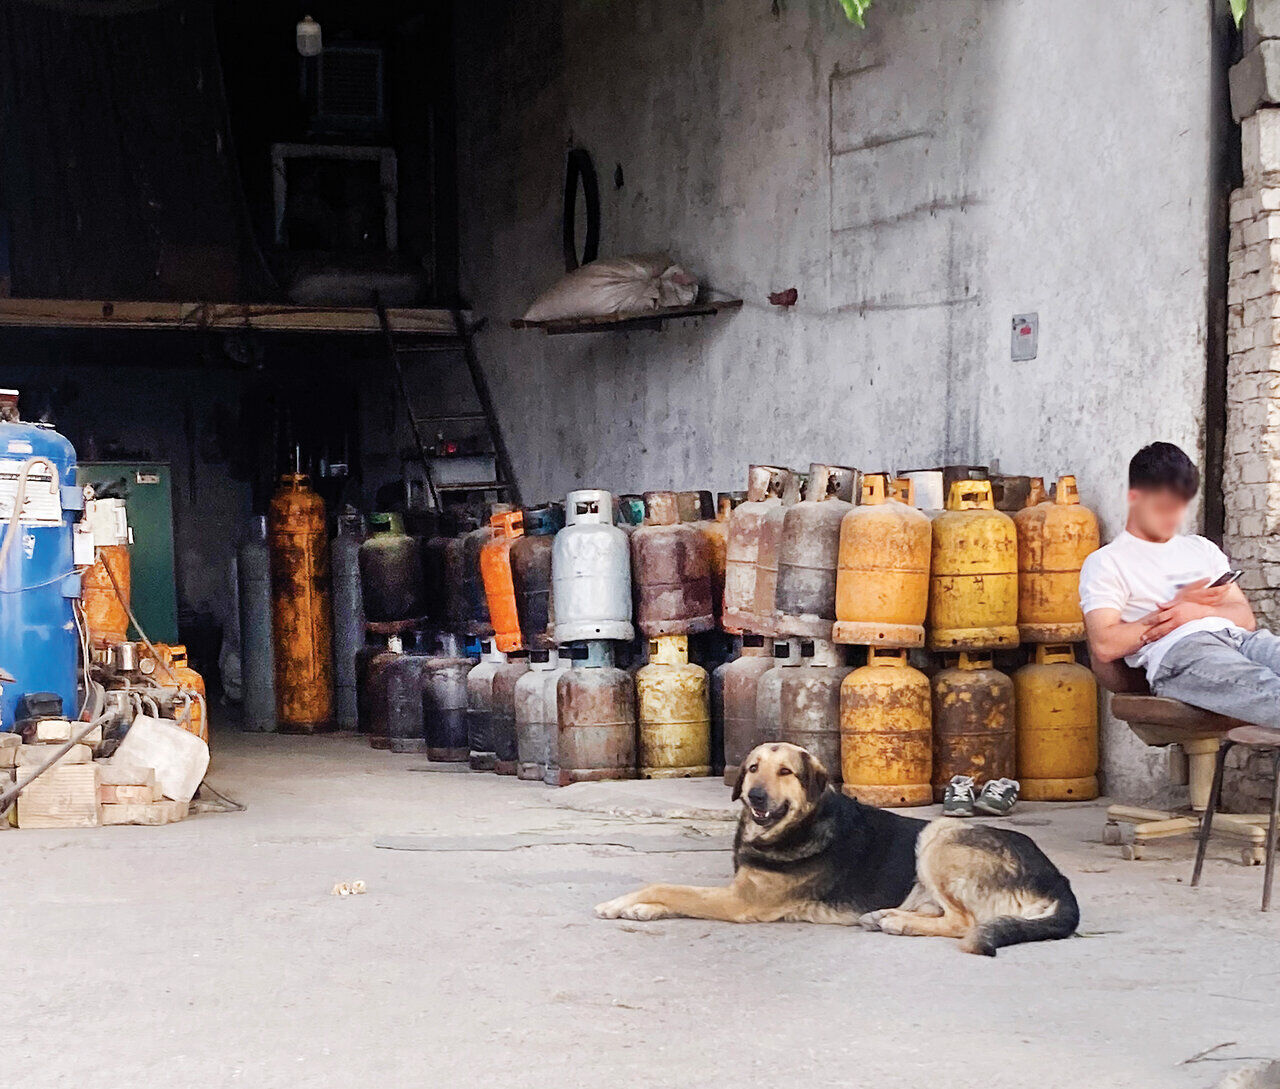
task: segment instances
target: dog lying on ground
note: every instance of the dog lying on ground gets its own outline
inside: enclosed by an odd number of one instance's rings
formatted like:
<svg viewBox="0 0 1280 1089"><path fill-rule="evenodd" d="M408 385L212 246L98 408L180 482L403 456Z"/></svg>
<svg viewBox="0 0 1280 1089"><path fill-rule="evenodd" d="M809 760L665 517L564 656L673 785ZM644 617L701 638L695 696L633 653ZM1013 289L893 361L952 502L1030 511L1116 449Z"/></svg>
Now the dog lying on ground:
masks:
<svg viewBox="0 0 1280 1089"><path fill-rule="evenodd" d="M1004 945L1068 937L1078 926L1078 907L1069 883L1027 835L946 817L930 823L865 806L829 787L827 771L807 750L786 743L766 743L751 752L741 766L732 796L743 803L734 845L735 878L728 887L653 885L596 906L598 917L647 921L677 916L733 922L791 921L863 926L892 934L959 937L964 951L992 956Z"/></svg>

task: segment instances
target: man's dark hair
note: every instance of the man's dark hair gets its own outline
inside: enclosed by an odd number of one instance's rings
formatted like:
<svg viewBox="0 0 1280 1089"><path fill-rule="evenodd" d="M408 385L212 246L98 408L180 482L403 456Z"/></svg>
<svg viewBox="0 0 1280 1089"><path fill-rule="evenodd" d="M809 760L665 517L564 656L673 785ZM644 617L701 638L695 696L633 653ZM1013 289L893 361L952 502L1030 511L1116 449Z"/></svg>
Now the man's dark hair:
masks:
<svg viewBox="0 0 1280 1089"><path fill-rule="evenodd" d="M1143 447L1131 460L1129 467L1129 487L1144 490L1168 490L1188 501L1195 497L1199 487L1200 477L1198 469L1185 452L1176 445L1165 442L1156 442Z"/></svg>

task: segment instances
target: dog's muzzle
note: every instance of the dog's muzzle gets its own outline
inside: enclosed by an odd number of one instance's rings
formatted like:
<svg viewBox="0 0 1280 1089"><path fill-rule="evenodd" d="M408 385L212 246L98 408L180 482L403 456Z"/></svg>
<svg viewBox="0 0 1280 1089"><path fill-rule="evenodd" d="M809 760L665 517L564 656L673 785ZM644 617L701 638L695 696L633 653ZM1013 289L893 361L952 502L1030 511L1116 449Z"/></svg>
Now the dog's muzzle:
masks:
<svg viewBox="0 0 1280 1089"><path fill-rule="evenodd" d="M776 808L771 808L767 792L758 788L749 792L746 798L747 807L755 824L765 826L776 823L787 813L790 803L786 801Z"/></svg>

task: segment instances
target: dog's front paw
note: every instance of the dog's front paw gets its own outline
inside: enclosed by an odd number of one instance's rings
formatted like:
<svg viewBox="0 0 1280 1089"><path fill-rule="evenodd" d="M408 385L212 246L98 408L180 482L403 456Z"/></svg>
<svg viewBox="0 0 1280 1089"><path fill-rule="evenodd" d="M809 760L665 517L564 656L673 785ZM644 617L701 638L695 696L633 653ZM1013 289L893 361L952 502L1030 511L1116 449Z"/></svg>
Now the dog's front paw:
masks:
<svg viewBox="0 0 1280 1089"><path fill-rule="evenodd" d="M861 916L858 921L858 925L865 929L872 931L877 931L881 929L881 921L890 909L881 909L876 911L866 913Z"/></svg>
<svg viewBox="0 0 1280 1089"><path fill-rule="evenodd" d="M897 910L891 909L882 913L878 923L878 928L881 932L892 935L902 935L906 933L907 920L905 914Z"/></svg>
<svg viewBox="0 0 1280 1089"><path fill-rule="evenodd" d="M633 902L633 894L628 894L597 904L594 910L597 917L603 919L617 919L623 917L623 913Z"/></svg>
<svg viewBox="0 0 1280 1089"><path fill-rule="evenodd" d="M664 906L660 904L647 902L639 902L631 905L623 910L620 917L626 919L636 921L652 921L670 917L672 913Z"/></svg>

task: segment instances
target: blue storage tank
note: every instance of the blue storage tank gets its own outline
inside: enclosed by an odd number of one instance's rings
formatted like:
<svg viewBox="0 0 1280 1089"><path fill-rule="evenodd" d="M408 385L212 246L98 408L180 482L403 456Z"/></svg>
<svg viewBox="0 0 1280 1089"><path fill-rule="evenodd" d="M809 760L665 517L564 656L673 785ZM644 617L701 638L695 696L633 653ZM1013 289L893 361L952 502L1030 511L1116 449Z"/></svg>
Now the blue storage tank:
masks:
<svg viewBox="0 0 1280 1089"><path fill-rule="evenodd" d="M79 642L72 602L80 597L80 578L73 565L73 526L76 512L83 510L83 492L76 482L76 454L70 442L50 427L20 422L17 418L17 394L0 390L0 547L4 552L0 566L0 667L17 678L14 684L5 684L0 695L0 730L12 731L18 702L27 693L50 692L62 697L64 714L74 719L78 711L77 684ZM19 523L11 524L14 501L23 467L27 468L25 497ZM17 535L3 547L11 532Z"/></svg>

